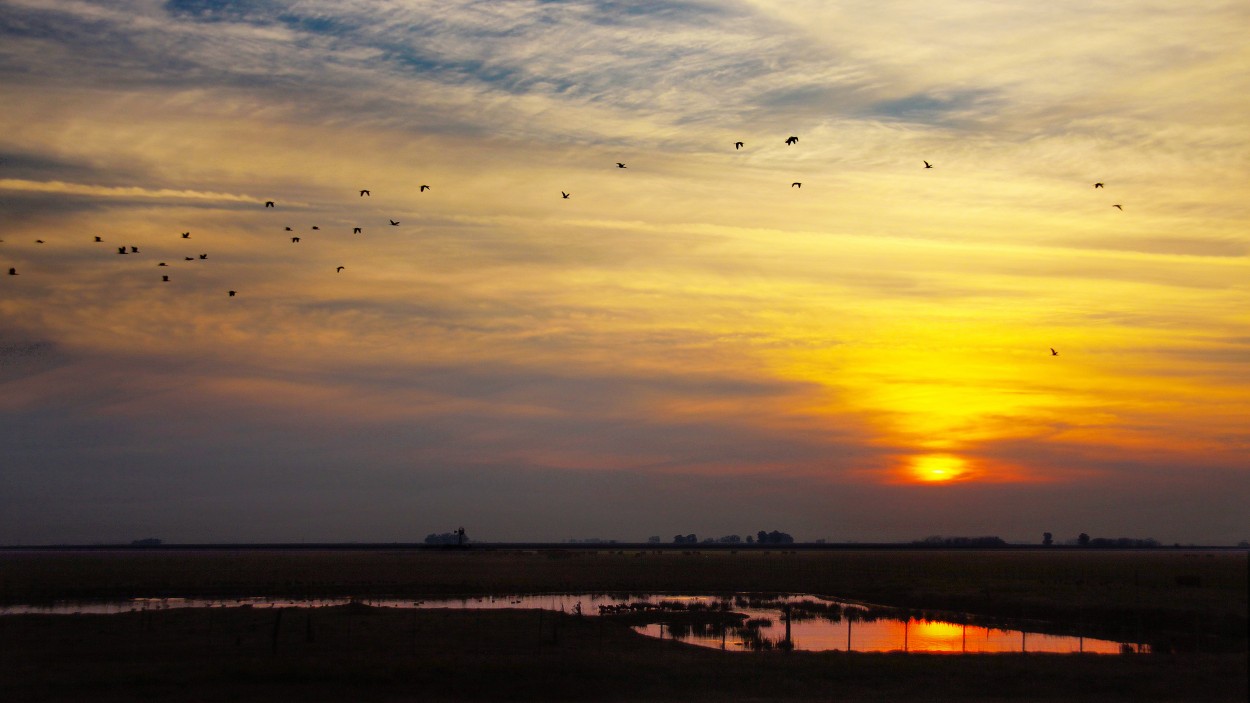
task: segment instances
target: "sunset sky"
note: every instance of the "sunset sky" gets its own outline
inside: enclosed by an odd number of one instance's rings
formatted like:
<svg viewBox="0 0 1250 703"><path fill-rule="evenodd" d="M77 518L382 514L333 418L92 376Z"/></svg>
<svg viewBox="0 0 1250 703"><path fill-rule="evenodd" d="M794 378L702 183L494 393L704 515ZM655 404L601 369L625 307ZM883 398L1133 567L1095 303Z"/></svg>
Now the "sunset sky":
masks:
<svg viewBox="0 0 1250 703"><path fill-rule="evenodd" d="M381 0L0 0L0 544L131 541L415 541L462 525L477 540L701 538L779 529L801 540L876 541L973 534L1040 543L1043 532L1224 545L1250 538L1250 48L1246 1L1003 2L755 1L696 2Z"/></svg>

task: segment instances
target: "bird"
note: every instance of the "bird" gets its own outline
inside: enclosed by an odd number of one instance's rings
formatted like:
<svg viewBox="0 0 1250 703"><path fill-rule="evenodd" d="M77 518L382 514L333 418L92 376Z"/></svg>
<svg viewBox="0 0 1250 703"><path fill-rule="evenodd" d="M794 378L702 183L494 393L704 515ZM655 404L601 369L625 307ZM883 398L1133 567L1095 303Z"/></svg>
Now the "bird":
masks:
<svg viewBox="0 0 1250 703"><path fill-rule="evenodd" d="M298 243L300 240L300 238L298 237L292 237L291 239L292 243Z"/></svg>
<svg viewBox="0 0 1250 703"><path fill-rule="evenodd" d="M419 191L419 192L423 192L430 189L430 185L424 185L424 184L420 186Z"/></svg>
<svg viewBox="0 0 1250 703"><path fill-rule="evenodd" d="M9 270L9 275L13 276L18 275L19 275L16 270L15 268L11 267Z"/></svg>
<svg viewBox="0 0 1250 703"><path fill-rule="evenodd" d="M199 259L202 260L208 259L207 258L208 255L205 253L203 253L199 255Z"/></svg>
<svg viewBox="0 0 1250 703"><path fill-rule="evenodd" d="M229 290L228 292L228 296L231 297L235 297L237 292L233 290Z"/></svg>
<svg viewBox="0 0 1250 703"><path fill-rule="evenodd" d="M124 246L122 247L118 247L118 253L119 255L123 255L127 254L126 248Z"/></svg>
<svg viewBox="0 0 1250 703"><path fill-rule="evenodd" d="M926 169L930 169L934 167L932 166L927 160L922 162L924 163Z"/></svg>
<svg viewBox="0 0 1250 703"><path fill-rule="evenodd" d="M1095 189L1100 188L1104 188L1104 184L1101 182L1096 182L1093 186Z"/></svg>
<svg viewBox="0 0 1250 703"><path fill-rule="evenodd" d="M361 191L360 189L360 196L363 197L367 196L371 196L371 195L370 191L366 189L362 189Z"/></svg>
<svg viewBox="0 0 1250 703"><path fill-rule="evenodd" d="M139 250L137 246L131 246L130 248L130 252L133 253L139 253Z"/></svg>
<svg viewBox="0 0 1250 703"><path fill-rule="evenodd" d="M36 239L35 242L35 243L39 244L43 244L45 243L44 240L40 239Z"/></svg>
<svg viewBox="0 0 1250 703"><path fill-rule="evenodd" d="M103 241L101 237L99 236L95 236L94 241L97 242L101 242Z"/></svg>
<svg viewBox="0 0 1250 703"><path fill-rule="evenodd" d="M738 141L734 143L735 149L736 150L737 150L743 147L744 143L742 141Z"/></svg>
<svg viewBox="0 0 1250 703"><path fill-rule="evenodd" d="M159 262L158 265L158 267L167 267L167 263L165 262Z"/></svg>
<svg viewBox="0 0 1250 703"><path fill-rule="evenodd" d="M1121 205L1119 204L1115 204L1111 207L1114 207L1122 211L1123 209Z"/></svg>
<svg viewBox="0 0 1250 703"><path fill-rule="evenodd" d="M801 182L794 182L790 185L793 187L797 187L801 188L802 184Z"/></svg>
<svg viewBox="0 0 1250 703"><path fill-rule="evenodd" d="M265 203L265 207L267 208L271 208L275 207L275 202L273 201L266 201Z"/></svg>
<svg viewBox="0 0 1250 703"><path fill-rule="evenodd" d="M398 221L390 220L389 219L390 225L394 226L398 226L400 224Z"/></svg>
<svg viewBox="0 0 1250 703"><path fill-rule="evenodd" d="M163 275L162 277L162 281L164 282L168 282L169 280L169 276L167 275Z"/></svg>
<svg viewBox="0 0 1250 703"><path fill-rule="evenodd" d="M570 196L570 194L566 192L562 191L561 190L562 198L567 200Z"/></svg>
<svg viewBox="0 0 1250 703"><path fill-rule="evenodd" d="M287 226L283 229L286 231L293 231L291 227Z"/></svg>
<svg viewBox="0 0 1250 703"><path fill-rule="evenodd" d="M180 235L184 239L188 239L190 236L190 232L185 232Z"/></svg>
<svg viewBox="0 0 1250 703"><path fill-rule="evenodd" d="M342 266L339 266L336 268L336 272L340 272L346 267Z"/></svg>
<svg viewBox="0 0 1250 703"><path fill-rule="evenodd" d="M625 164L621 162L617 162L616 164L618 168L624 169L626 166Z"/></svg>
<svg viewBox="0 0 1250 703"><path fill-rule="evenodd" d="M785 143L788 145L796 144L799 141L797 136L791 136L786 139Z"/></svg>
<svg viewBox="0 0 1250 703"><path fill-rule="evenodd" d="M1058 356L1059 354L1054 348L1050 348L1051 355L1054 356Z"/></svg>
<svg viewBox="0 0 1250 703"><path fill-rule="evenodd" d="M354 234L358 234L362 232L362 228L358 227L353 227L353 232Z"/></svg>
<svg viewBox="0 0 1250 703"><path fill-rule="evenodd" d="M187 256L189 257L184 257L184 260L187 261L193 261L195 260L194 257L191 257Z"/></svg>
<svg viewBox="0 0 1250 703"><path fill-rule="evenodd" d="M319 231L319 227L317 226L312 226L311 229Z"/></svg>

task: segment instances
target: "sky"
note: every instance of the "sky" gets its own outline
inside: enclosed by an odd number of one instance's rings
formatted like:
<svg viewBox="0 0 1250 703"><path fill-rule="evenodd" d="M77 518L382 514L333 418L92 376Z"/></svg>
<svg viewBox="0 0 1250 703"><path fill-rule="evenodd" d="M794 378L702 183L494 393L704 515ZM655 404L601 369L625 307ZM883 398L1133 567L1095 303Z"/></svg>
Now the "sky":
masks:
<svg viewBox="0 0 1250 703"><path fill-rule="evenodd" d="M1165 543L1230 544L1250 538L1250 49L1250 5L1241 0L1084 2L698 1L0 0L0 544L262 541L414 541L464 525L470 539L497 541L710 537L780 530L803 540L874 542L988 534L1023 543L1091 536L1153 538Z"/></svg>

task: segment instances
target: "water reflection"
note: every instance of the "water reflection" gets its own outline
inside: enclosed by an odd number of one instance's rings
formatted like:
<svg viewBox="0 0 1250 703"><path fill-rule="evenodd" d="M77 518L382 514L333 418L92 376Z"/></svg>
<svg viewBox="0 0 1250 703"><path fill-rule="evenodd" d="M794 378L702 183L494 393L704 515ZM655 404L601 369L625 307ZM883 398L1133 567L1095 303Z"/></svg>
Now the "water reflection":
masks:
<svg viewBox="0 0 1250 703"><path fill-rule="evenodd" d="M312 599L266 598L203 599L199 598L140 598L127 601L0 606L0 616L22 614L109 614L175 608L319 608L357 603L388 608L542 609L572 614L641 620L632 629L649 636L677 640L699 646L730 650L753 650L783 648L805 651L968 653L1001 653L1010 652L1111 654L1146 650L1143 646L1083 637L1054 635L946 621L891 615L892 610L812 596L761 597L740 595L730 598L707 596L572 594L544 594L426 599L362 599L334 598Z"/></svg>

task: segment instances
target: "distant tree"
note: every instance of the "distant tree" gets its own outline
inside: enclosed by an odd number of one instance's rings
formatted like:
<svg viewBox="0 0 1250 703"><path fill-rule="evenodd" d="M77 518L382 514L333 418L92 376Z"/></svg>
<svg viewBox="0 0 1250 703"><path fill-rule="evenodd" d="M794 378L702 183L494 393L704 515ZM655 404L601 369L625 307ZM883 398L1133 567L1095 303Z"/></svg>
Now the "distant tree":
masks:
<svg viewBox="0 0 1250 703"><path fill-rule="evenodd" d="M752 535L747 535L745 539L746 544L753 544L755 543L755 539Z"/></svg>
<svg viewBox="0 0 1250 703"><path fill-rule="evenodd" d="M692 533L687 535L675 535L673 541L676 544L694 544L698 543L697 535Z"/></svg>
<svg viewBox="0 0 1250 703"><path fill-rule="evenodd" d="M147 547L154 546L159 546L162 544L162 540L158 538L145 538L143 539L133 540L130 546L143 546Z"/></svg>
<svg viewBox="0 0 1250 703"><path fill-rule="evenodd" d="M742 541L740 536L735 534L736 535L729 535L721 537L717 541L721 543L732 544L736 544Z"/></svg>
<svg viewBox="0 0 1250 703"><path fill-rule="evenodd" d="M791 544L795 541L792 536L786 533L775 530L771 532L766 532L762 530L757 532L756 538L757 544Z"/></svg>
<svg viewBox="0 0 1250 703"><path fill-rule="evenodd" d="M1045 546L1053 546L1053 535L1049 532L1045 532L1043 538L1042 544Z"/></svg>
<svg viewBox="0 0 1250 703"><path fill-rule="evenodd" d="M1239 548L1250 548L1250 541L1244 540L1238 542L1236 546Z"/></svg>
<svg viewBox="0 0 1250 703"><path fill-rule="evenodd" d="M653 544L657 544L661 542L661 537L657 536L650 536L647 541L648 543Z"/></svg>
<svg viewBox="0 0 1250 703"><path fill-rule="evenodd" d="M1085 547L1089 546L1090 542L1090 536L1086 533L1080 533L1077 540L1079 546Z"/></svg>
<svg viewBox="0 0 1250 703"><path fill-rule="evenodd" d="M437 545L450 545L463 546L469 542L463 527L454 531L442 533L432 533L426 536L424 540L424 544Z"/></svg>

